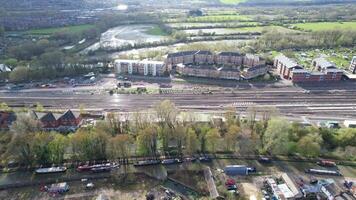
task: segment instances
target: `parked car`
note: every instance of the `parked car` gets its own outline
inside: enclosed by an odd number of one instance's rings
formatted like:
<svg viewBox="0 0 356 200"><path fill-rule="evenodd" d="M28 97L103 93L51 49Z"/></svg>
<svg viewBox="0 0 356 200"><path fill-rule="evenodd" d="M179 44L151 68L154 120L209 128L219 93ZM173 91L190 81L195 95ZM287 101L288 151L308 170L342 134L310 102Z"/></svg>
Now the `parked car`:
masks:
<svg viewBox="0 0 356 200"><path fill-rule="evenodd" d="M206 156L201 156L200 158L199 156L199 161L202 162L211 162L212 160L210 157Z"/></svg>
<svg viewBox="0 0 356 200"><path fill-rule="evenodd" d="M259 156L258 162L259 161L261 163L267 163L265 164L270 163L273 161L269 158L264 156Z"/></svg>

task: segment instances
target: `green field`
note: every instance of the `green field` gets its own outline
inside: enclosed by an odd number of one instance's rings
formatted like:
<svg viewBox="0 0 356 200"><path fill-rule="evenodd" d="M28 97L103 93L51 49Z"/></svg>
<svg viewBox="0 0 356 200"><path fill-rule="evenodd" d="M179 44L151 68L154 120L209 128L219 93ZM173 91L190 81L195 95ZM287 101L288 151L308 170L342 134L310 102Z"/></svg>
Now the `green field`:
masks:
<svg viewBox="0 0 356 200"><path fill-rule="evenodd" d="M233 21L246 21L253 20L248 16L244 15L240 15L236 14L237 15L211 15L195 17L189 17L187 20L187 22L216 22Z"/></svg>
<svg viewBox="0 0 356 200"><path fill-rule="evenodd" d="M146 34L160 36L167 36L168 34L162 30L159 26L156 25L151 28L145 31Z"/></svg>
<svg viewBox="0 0 356 200"><path fill-rule="evenodd" d="M298 28L310 31L316 31L331 30L342 29L347 30L345 29L352 30L356 30L356 22L319 22L317 23L304 23L292 24L292 26L294 26Z"/></svg>
<svg viewBox="0 0 356 200"><path fill-rule="evenodd" d="M295 30L290 29L279 26L276 26L273 25L269 26L262 26L250 27L234 28L231 30L236 30L238 32L263 32L263 31L272 29L278 32L295 32Z"/></svg>
<svg viewBox="0 0 356 200"><path fill-rule="evenodd" d="M237 4L247 1L245 0L220 0L221 3L226 4Z"/></svg>
<svg viewBox="0 0 356 200"><path fill-rule="evenodd" d="M54 28L36 29L29 30L25 32L26 34L33 35L50 35L57 32L67 31L72 33L76 33L84 31L89 29L95 27L95 25L88 24L86 25L82 25L70 26Z"/></svg>

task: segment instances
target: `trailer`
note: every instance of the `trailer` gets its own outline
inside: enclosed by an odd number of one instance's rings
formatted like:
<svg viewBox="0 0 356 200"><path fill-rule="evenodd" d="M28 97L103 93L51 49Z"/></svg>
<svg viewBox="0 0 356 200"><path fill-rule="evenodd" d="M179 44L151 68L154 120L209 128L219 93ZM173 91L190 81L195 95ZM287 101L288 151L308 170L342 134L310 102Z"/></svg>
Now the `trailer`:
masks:
<svg viewBox="0 0 356 200"><path fill-rule="evenodd" d="M313 174L324 175L329 175L338 176L342 176L342 174L338 171L331 170L315 169L308 169L304 171L307 173Z"/></svg>
<svg viewBox="0 0 356 200"><path fill-rule="evenodd" d="M224 168L224 172L225 174L230 176L243 175L248 175L249 169L250 168L244 165L229 165Z"/></svg>

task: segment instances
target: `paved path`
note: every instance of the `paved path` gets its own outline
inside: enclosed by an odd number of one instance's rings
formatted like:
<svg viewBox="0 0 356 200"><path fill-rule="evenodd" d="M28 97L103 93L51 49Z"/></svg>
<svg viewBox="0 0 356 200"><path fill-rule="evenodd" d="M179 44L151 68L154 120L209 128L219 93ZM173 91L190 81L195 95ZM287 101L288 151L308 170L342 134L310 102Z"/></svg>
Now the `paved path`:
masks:
<svg viewBox="0 0 356 200"><path fill-rule="evenodd" d="M210 167L206 167L204 170L204 174L205 180L206 180L210 195L210 198L214 199L218 197L219 195L214 181L212 173L210 169Z"/></svg>

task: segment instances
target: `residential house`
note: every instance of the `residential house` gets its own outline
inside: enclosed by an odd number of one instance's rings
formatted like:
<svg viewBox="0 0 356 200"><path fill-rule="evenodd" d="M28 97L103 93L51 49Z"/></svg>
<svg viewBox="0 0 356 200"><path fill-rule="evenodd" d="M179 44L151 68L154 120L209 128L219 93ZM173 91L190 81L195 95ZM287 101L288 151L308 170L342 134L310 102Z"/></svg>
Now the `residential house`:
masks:
<svg viewBox="0 0 356 200"><path fill-rule="evenodd" d="M43 130L47 131L51 131L53 130L63 132L74 131L78 128L81 123L82 119L81 115L78 113L70 111L72 110L68 110L64 113L43 112L39 112L31 111L30 114L34 119L39 120Z"/></svg>

